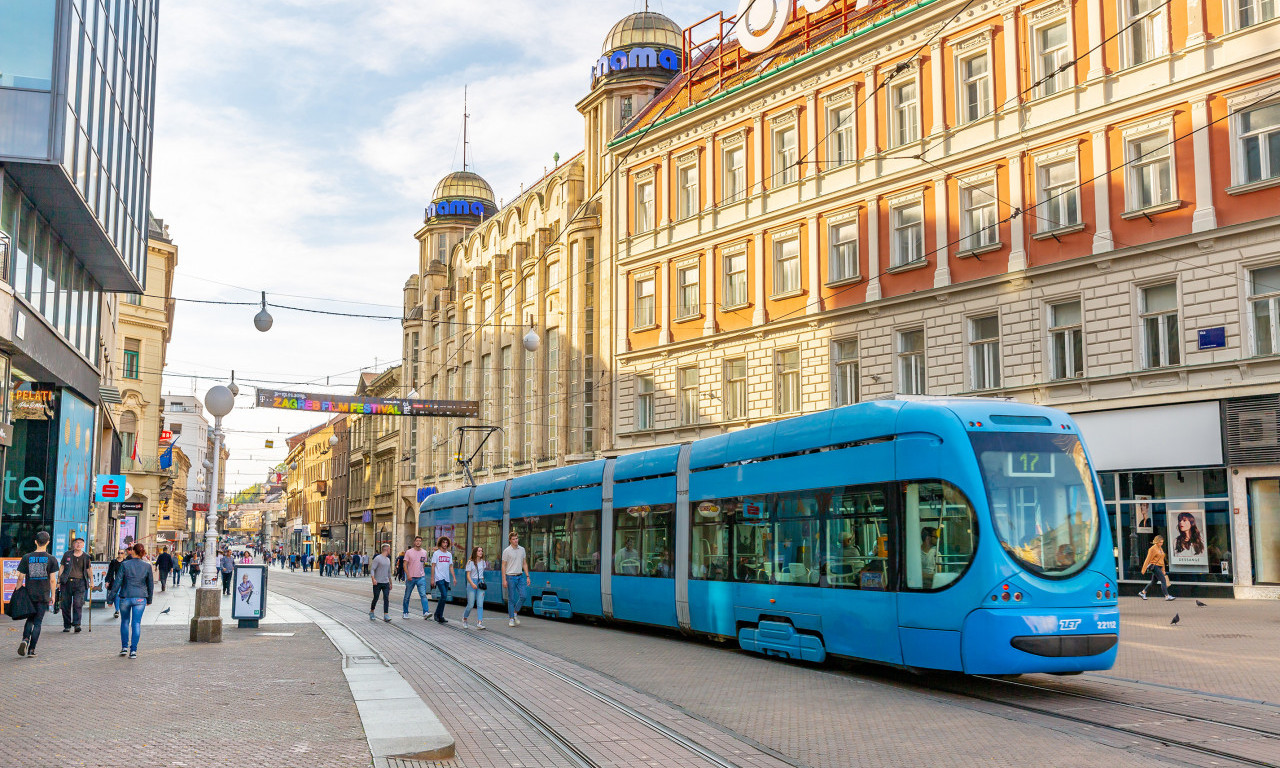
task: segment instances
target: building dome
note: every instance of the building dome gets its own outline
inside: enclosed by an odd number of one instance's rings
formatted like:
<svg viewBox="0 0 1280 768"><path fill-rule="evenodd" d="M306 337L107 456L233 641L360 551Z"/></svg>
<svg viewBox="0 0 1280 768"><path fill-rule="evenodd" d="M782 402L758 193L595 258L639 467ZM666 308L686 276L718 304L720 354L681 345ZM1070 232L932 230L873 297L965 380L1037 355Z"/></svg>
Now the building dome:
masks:
<svg viewBox="0 0 1280 768"><path fill-rule="evenodd" d="M483 201L491 205L495 205L495 196L489 184L479 175L469 171L458 171L449 174L440 181L433 192L432 200L437 201L460 198Z"/></svg>
<svg viewBox="0 0 1280 768"><path fill-rule="evenodd" d="M679 51L683 49L683 29L669 18L659 13L646 11L631 14L620 21L611 29L604 43L603 54L643 46L654 46Z"/></svg>

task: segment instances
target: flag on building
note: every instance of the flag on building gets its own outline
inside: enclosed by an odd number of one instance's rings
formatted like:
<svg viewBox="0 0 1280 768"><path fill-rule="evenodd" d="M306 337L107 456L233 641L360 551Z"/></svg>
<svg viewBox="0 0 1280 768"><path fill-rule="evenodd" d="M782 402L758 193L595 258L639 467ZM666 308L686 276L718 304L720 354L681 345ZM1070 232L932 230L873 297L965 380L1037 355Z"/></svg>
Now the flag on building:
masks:
<svg viewBox="0 0 1280 768"><path fill-rule="evenodd" d="M172 453L177 440L173 440L165 451L159 458L159 464L161 469L170 469L173 459ZM136 444L135 446L135 453L136 451Z"/></svg>

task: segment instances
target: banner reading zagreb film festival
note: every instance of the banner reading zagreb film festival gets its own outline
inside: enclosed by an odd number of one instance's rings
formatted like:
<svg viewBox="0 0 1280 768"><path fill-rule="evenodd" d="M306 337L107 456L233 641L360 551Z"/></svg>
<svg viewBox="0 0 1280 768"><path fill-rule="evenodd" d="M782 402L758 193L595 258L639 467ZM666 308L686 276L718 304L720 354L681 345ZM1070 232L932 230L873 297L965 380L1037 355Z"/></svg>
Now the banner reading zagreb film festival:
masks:
<svg viewBox="0 0 1280 768"><path fill-rule="evenodd" d="M267 568L263 565L237 564L233 567L232 584L232 619L261 619L265 611L265 596L267 576Z"/></svg>
<svg viewBox="0 0 1280 768"><path fill-rule="evenodd" d="M477 417L479 413L479 401L433 400L420 400L397 398L367 398L257 389L257 406L261 408L273 408L324 413L406 416L463 417Z"/></svg>

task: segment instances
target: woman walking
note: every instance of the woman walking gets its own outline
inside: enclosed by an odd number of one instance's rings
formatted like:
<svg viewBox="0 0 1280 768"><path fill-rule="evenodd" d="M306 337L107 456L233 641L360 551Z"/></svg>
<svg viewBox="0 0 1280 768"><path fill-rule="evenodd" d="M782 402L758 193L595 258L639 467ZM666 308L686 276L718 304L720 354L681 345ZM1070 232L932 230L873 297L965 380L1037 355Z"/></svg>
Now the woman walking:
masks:
<svg viewBox="0 0 1280 768"><path fill-rule="evenodd" d="M487 568L487 564L483 547L475 546L465 568L467 587L467 601L462 623L464 629L469 628L468 621L473 605L477 608L477 618L476 629L481 630L485 629L483 622L483 609L486 585L484 581L484 575Z"/></svg>
<svg viewBox="0 0 1280 768"><path fill-rule="evenodd" d="M132 550L134 557L122 563L117 574L117 586L121 615L120 633L122 646L119 655L136 659L142 617L146 606L152 603L154 588L151 564L146 560L146 546L140 542L134 544Z"/></svg>
<svg viewBox="0 0 1280 768"><path fill-rule="evenodd" d="M1166 601L1172 601L1177 599L1169 594L1165 572L1166 562L1166 557L1164 549L1165 540L1163 536L1156 535L1148 552L1142 570L1145 575L1150 568L1151 580L1139 593L1139 597L1144 600L1148 599L1146 593L1148 589L1158 583L1163 591Z"/></svg>
<svg viewBox="0 0 1280 768"><path fill-rule="evenodd" d="M196 552L192 552L188 559L188 570L191 582L191 586L195 588L201 566L199 557Z"/></svg>

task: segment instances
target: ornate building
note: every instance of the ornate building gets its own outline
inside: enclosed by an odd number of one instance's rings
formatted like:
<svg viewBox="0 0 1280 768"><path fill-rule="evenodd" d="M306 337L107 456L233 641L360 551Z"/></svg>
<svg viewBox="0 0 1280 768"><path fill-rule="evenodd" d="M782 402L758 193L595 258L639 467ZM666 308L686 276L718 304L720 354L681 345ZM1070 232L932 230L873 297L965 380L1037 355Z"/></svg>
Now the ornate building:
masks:
<svg viewBox="0 0 1280 768"><path fill-rule="evenodd" d="M400 435L412 425L413 419L386 415L352 415L347 417L349 449L346 484L347 506L347 540L370 551L375 551L383 543L391 543L394 548L404 547L406 537L411 537L416 530L417 512L397 500L397 467L400 457ZM397 365L379 373L362 373L355 395L359 397L390 398L403 396L401 381L402 366Z"/></svg>

